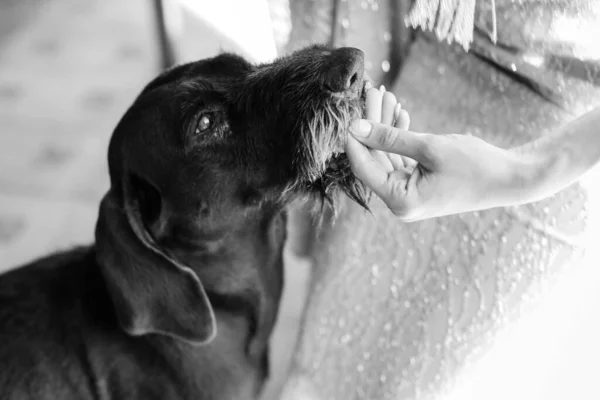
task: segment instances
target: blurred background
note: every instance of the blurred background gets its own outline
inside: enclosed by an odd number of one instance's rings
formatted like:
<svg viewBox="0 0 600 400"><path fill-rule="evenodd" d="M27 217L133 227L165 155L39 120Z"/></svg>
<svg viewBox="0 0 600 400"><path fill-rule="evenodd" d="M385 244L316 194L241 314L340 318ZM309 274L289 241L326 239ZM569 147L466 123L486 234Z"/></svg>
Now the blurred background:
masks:
<svg viewBox="0 0 600 400"><path fill-rule="evenodd" d="M119 119L146 83L160 73L165 64L161 50L156 8L160 1L146 0L0 0L0 273L50 252L92 242L99 202L109 186L106 157L109 138ZM178 38L173 61L178 63L211 56L223 51L235 51L256 62L268 61L276 56L276 44L272 32L266 0L191 0L163 3L178 6L163 9L168 29ZM303 301L308 265L298 260L287 264L287 289L273 344L274 380L265 397L272 398L289 363L289 356L296 337L297 323Z"/></svg>

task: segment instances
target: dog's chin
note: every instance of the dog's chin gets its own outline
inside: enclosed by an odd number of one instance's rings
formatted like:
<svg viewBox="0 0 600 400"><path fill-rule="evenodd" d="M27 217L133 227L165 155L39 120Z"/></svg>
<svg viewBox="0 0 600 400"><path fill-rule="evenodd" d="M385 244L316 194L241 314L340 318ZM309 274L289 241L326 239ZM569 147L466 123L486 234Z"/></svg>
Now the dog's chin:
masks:
<svg viewBox="0 0 600 400"><path fill-rule="evenodd" d="M368 202L370 193L367 187L356 177L351 168L349 160L345 153L339 153L332 156L328 162L326 168L320 178L313 183L313 189L316 189L321 197L331 205L336 212L340 193L346 194L351 199L364 208L368 210Z"/></svg>
<svg viewBox="0 0 600 400"><path fill-rule="evenodd" d="M349 160L345 153L345 144L351 122L364 116L366 94L364 85L361 91L358 95L344 97L340 96L332 96L328 102L318 108L305 126L303 134L305 152L300 167L301 179L310 192L331 205L335 213L341 192L344 193L363 208L368 209L369 191L363 183L357 179L351 169Z"/></svg>

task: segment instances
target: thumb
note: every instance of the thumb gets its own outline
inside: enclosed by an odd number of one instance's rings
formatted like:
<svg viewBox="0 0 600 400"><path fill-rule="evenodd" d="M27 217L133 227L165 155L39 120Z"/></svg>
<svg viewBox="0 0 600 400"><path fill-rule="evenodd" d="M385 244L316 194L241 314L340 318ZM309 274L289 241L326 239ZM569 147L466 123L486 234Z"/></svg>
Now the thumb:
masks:
<svg viewBox="0 0 600 400"><path fill-rule="evenodd" d="M375 158L367 148L351 136L349 136L346 145L346 152L352 169L357 178L370 188L375 194L383 200L390 209L399 209L404 202L407 193L406 189L408 180L412 174L407 169L403 168L388 173L383 165Z"/></svg>
<svg viewBox="0 0 600 400"><path fill-rule="evenodd" d="M430 134L418 133L407 130L399 129L389 125L369 121L362 119L353 122L350 126L350 131L355 139L364 145L370 148L398 154L409 157L413 159L427 167L432 163L429 146L429 140Z"/></svg>

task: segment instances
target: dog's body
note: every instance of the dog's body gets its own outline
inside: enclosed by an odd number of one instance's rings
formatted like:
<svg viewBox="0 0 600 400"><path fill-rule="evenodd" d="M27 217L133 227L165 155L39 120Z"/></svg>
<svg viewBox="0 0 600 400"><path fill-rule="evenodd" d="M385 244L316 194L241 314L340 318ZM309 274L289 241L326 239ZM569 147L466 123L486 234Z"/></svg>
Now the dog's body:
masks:
<svg viewBox="0 0 600 400"><path fill-rule="evenodd" d="M0 399L256 399L268 374L268 342L276 317L283 284L282 254L286 235L286 206L292 200L312 194L329 199L338 187L360 202L364 202L362 187L353 179L346 159L332 154L340 147L347 122L359 112L363 99L362 53L354 49L330 50L316 45L268 65L254 66L239 57L227 54L172 69L149 84L116 127L109 149L110 190L101 202L94 245L51 256L0 276Z"/></svg>
<svg viewBox="0 0 600 400"><path fill-rule="evenodd" d="M266 338L259 344L260 349L251 357L247 356L246 345L250 336L248 323L244 315L233 310L215 307L218 334L212 342L202 346L191 346L175 339L159 335L130 336L121 329L98 267L94 247L89 247L54 255L8 273L0 279L0 320L3 324L0 330L0 387L2 399L227 399L250 399L255 397L268 372Z"/></svg>

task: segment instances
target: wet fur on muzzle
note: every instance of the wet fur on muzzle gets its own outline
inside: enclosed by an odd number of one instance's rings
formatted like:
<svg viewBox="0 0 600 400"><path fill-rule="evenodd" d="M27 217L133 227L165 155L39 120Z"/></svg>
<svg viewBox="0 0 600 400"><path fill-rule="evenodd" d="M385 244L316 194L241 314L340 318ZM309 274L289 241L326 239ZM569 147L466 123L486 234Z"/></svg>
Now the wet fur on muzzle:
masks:
<svg viewBox="0 0 600 400"><path fill-rule="evenodd" d="M309 113L310 117L306 120L301 122L301 144L294 162L299 172L298 179L290 185L289 190L296 192L296 189L307 190L316 196L317 200L315 211L322 211L325 203L331 207L335 215L337 214L340 192L345 194L365 209L369 210L368 204L370 193L368 189L354 174L351 169L349 160L344 151L345 146L351 122L364 116L365 112L364 90L360 97L351 100L343 98L337 98L312 107Z"/></svg>

